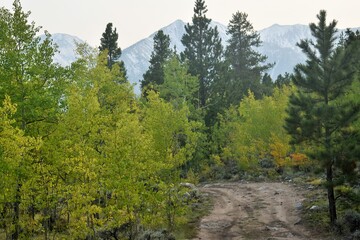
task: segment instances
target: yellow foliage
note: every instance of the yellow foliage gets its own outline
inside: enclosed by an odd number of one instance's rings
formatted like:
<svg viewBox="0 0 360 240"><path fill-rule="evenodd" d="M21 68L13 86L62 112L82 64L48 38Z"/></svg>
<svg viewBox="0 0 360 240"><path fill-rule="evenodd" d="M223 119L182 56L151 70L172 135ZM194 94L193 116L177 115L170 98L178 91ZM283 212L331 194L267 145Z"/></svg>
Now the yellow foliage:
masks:
<svg viewBox="0 0 360 240"><path fill-rule="evenodd" d="M199 178L198 174L197 174L191 169L187 172L187 176L186 181L190 183L197 184L199 183Z"/></svg>
<svg viewBox="0 0 360 240"><path fill-rule="evenodd" d="M324 182L324 180L319 178L317 178L315 179L310 182L309 183L309 184L317 186L323 184Z"/></svg>
<svg viewBox="0 0 360 240"><path fill-rule="evenodd" d="M291 87L285 87L281 89L275 89L273 96L267 96L260 99L255 99L254 93L250 92L241 102L238 108L230 108L220 119L220 125L216 131L216 136L222 151L221 156L224 158L237 160L241 168L245 169L257 166L259 159L265 158L270 155L275 159L276 163L279 167L287 165L287 157L290 150L289 142L290 138L283 127L286 116L286 110L288 102L288 97L293 90Z"/></svg>
<svg viewBox="0 0 360 240"><path fill-rule="evenodd" d="M287 156L290 149L290 147L288 143L283 141L279 138L274 135L273 134L272 139L270 146L270 153L274 159L276 164L278 167L282 167L287 165Z"/></svg>
<svg viewBox="0 0 360 240"><path fill-rule="evenodd" d="M343 185L339 185L341 186L337 186L333 189L342 194L344 194L349 193L353 191L353 188L351 186Z"/></svg>
<svg viewBox="0 0 360 240"><path fill-rule="evenodd" d="M309 164L309 159L305 154L299 153L293 153L291 154L290 155L291 161L291 165L294 166L298 166L296 167L307 165L305 164Z"/></svg>
<svg viewBox="0 0 360 240"><path fill-rule="evenodd" d="M221 157L218 155L212 155L212 157L211 157L214 163L218 166L223 166L224 165L222 161L221 162Z"/></svg>

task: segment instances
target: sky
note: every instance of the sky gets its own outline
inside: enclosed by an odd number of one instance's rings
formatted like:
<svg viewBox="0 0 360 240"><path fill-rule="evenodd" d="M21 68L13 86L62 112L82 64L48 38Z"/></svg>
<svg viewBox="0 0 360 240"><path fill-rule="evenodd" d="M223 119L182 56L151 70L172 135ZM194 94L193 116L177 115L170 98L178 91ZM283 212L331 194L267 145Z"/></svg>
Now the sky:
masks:
<svg viewBox="0 0 360 240"><path fill-rule="evenodd" d="M187 22L191 22L195 0L69 0L20 0L24 11L31 11L30 20L35 22L36 26L43 26L42 31L46 30L52 33L65 33L76 36L86 41L93 46L99 46L101 36L105 29L107 23L112 22L119 35L118 44L123 49L148 36L178 19ZM213 20L227 25L233 14L237 11L248 13L248 19L257 31L275 24L285 25L300 24L308 24L312 22L317 22L316 16L322 8L327 11L329 21L334 19L338 20L338 28L360 27L360 0L253 0L204 0L208 8L207 17ZM0 0L0 6L11 10L13 0Z"/></svg>

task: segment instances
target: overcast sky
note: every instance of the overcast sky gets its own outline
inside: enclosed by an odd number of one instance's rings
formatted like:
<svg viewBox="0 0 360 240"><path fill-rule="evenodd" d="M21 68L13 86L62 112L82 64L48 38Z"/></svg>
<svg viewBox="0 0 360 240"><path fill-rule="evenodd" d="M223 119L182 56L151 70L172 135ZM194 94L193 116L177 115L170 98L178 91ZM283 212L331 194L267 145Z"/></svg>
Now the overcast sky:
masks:
<svg viewBox="0 0 360 240"><path fill-rule="evenodd" d="M154 32L178 19L189 22L193 14L194 0L68 0L22 0L21 2L24 10L32 12L30 19L35 21L37 26L43 26L43 30L47 30L51 33L65 33L77 36L94 46L99 46L101 35L104 31L107 23L112 21L119 34L119 45L123 49L148 36ZM281 25L306 24L317 21L316 16L322 8L328 11L328 20L337 19L339 28L360 27L360 0L260 0L205 0L208 10L207 17L227 25L233 14L237 11L246 12L250 21L257 31L276 23ZM0 7L12 8L12 0L0 0Z"/></svg>

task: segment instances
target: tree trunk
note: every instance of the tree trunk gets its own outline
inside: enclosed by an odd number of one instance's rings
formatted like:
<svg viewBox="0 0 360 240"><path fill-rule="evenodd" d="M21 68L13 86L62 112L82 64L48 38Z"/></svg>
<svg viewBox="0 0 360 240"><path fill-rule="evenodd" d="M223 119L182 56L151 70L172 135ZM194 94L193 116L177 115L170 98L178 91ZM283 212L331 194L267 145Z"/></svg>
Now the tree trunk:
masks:
<svg viewBox="0 0 360 240"><path fill-rule="evenodd" d="M20 208L21 196L20 194L21 184L17 184L15 196L15 200L13 204L13 209L14 213L13 218L14 231L12 234L12 240L16 240L19 239L20 227L19 221L20 215Z"/></svg>
<svg viewBox="0 0 360 240"><path fill-rule="evenodd" d="M328 198L329 210L330 222L332 226L334 226L336 222L337 218L336 209L336 203L334 193L333 177L333 173L332 164L331 165L327 167L327 192Z"/></svg>

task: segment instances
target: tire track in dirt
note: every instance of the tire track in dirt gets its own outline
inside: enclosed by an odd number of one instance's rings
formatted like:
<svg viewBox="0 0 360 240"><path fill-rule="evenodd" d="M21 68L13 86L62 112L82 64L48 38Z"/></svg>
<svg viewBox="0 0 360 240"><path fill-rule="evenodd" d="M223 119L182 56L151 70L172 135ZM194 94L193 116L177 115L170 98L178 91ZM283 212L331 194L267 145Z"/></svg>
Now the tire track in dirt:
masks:
<svg viewBox="0 0 360 240"><path fill-rule="evenodd" d="M210 214L202 219L199 226L197 237L193 239L214 240L220 239L223 240L261 239L274 240L286 239L299 240L312 239L311 234L305 227L300 224L300 214L296 207L297 204L304 200L302 192L287 184L283 183L218 183L214 184L208 184L200 188L201 191L210 195L214 200L214 205Z"/></svg>

